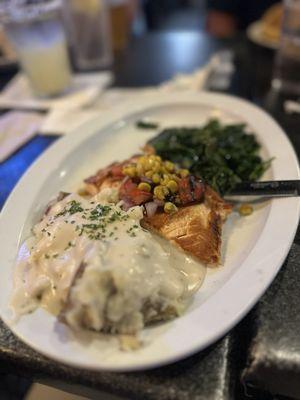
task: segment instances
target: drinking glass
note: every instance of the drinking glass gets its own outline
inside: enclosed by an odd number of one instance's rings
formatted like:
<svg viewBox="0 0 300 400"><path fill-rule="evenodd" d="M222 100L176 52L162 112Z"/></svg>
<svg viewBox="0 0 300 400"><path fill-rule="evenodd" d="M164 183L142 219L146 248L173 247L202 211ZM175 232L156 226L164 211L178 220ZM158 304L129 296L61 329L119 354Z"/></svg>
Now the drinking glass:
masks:
<svg viewBox="0 0 300 400"><path fill-rule="evenodd" d="M300 94L300 0L284 0L284 10L281 35L279 47L275 60L273 80L272 83L273 88L285 92L297 94Z"/></svg>
<svg viewBox="0 0 300 400"><path fill-rule="evenodd" d="M106 0L64 0L64 14L66 27L68 34L75 66L80 70L87 70L108 67L112 62L112 49L111 42L110 21L108 7Z"/></svg>
<svg viewBox="0 0 300 400"><path fill-rule="evenodd" d="M124 50L127 46L130 32L130 26L128 4L128 0L109 0L110 10L110 15L112 27L111 26L112 34L112 43L114 51L120 51Z"/></svg>
<svg viewBox="0 0 300 400"><path fill-rule="evenodd" d="M33 89L36 94L43 97L54 96L62 93L68 88L71 82L71 72L65 35L62 22L60 18L61 8L61 2L57 0L28 2L23 0L9 0L6 4L2 3L1 14L1 18L3 22L9 38L15 48L17 54L22 68L28 78Z"/></svg>

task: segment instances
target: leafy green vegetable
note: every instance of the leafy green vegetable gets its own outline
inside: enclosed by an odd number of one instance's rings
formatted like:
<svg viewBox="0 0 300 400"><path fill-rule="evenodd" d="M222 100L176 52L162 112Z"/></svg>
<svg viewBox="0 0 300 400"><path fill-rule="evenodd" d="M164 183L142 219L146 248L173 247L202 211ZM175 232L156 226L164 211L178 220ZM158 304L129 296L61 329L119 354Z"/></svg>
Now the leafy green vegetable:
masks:
<svg viewBox="0 0 300 400"><path fill-rule="evenodd" d="M136 126L141 129L156 129L160 126L157 123L144 120L140 120L136 122Z"/></svg>
<svg viewBox="0 0 300 400"><path fill-rule="evenodd" d="M212 120L202 127L189 128L185 127L164 129L161 133L149 142L155 149L158 154L164 158L172 161L184 168L188 168L194 175L200 177L221 194L229 192L238 182L245 181L254 181L260 178L263 173L270 165L271 160L263 161L258 154L260 146L254 135L247 133L244 124L223 125L217 120Z"/></svg>

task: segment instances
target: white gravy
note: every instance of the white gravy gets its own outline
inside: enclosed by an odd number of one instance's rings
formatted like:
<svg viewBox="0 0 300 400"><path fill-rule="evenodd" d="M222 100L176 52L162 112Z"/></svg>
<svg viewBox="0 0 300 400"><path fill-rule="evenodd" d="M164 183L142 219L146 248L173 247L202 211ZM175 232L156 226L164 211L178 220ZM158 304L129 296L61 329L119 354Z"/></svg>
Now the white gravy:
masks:
<svg viewBox="0 0 300 400"><path fill-rule="evenodd" d="M109 271L114 280L117 290L124 297L114 298L114 303L110 303L108 317L113 322L137 312L141 312L142 305L147 301L164 301L166 306L171 305L178 309L183 308L187 301L200 287L204 279L206 269L202 264L182 252L166 241L144 230L139 223L143 216L141 207L133 207L127 213L114 203L116 199L113 189L106 189L91 199L85 199L76 194L71 194L52 206L40 221L33 227L33 236L24 242L20 249L14 279L14 291L11 304L17 317L33 311L38 307L42 307L54 315L58 315L69 298L74 286L72 297L76 294L79 301L92 307L99 307L93 311L97 314L107 300L101 297L93 284L95 273L99 275ZM93 328L100 330L103 326L104 320L100 314L93 321ZM76 325L71 317L69 323Z"/></svg>

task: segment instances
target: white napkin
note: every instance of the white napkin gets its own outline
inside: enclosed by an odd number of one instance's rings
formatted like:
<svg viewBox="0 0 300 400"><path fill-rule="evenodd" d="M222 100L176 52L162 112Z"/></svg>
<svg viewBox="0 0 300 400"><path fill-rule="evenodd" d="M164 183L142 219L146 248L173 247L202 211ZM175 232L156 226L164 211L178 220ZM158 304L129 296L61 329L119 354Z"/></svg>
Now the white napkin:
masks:
<svg viewBox="0 0 300 400"><path fill-rule="evenodd" d="M157 93L157 88L137 89L121 89L110 89L102 93L92 105L90 108L76 109L68 109L70 110L54 108L47 113L44 122L41 126L39 133L45 135L55 135L60 134L60 135L72 133L76 129L88 122L101 115L102 112L104 118L109 110L129 100L130 98L131 101L136 97L140 98L142 96Z"/></svg>
<svg viewBox="0 0 300 400"><path fill-rule="evenodd" d="M4 161L8 157L25 143L38 132L41 124L43 120L43 115L35 112L10 111L0 117L0 162Z"/></svg>
<svg viewBox="0 0 300 400"><path fill-rule="evenodd" d="M100 73L74 74L71 87L67 93L59 97L45 99L35 97L32 91L27 77L21 73L17 74L6 86L0 94L0 107L5 108L36 109L77 109L85 106L93 102L99 95L110 83L112 79L112 74L109 72L102 72Z"/></svg>

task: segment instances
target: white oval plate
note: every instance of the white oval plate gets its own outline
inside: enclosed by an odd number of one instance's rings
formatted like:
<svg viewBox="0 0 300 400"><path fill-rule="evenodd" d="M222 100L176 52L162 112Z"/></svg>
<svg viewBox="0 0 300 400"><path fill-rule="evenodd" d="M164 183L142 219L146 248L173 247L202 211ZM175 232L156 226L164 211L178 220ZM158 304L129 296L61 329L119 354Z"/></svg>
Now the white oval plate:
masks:
<svg viewBox="0 0 300 400"><path fill-rule="evenodd" d="M253 214L245 219L233 214L225 226L223 238L223 266L208 272L204 283L185 314L175 320L145 329L142 335L147 344L137 351L125 353L119 350L116 342L91 332L76 336L42 309L24 317L17 323L12 323L8 305L12 287L12 274L17 250L22 240L29 234L30 228L38 219L49 199L59 191L77 188L85 176L112 161L125 158L137 151L139 147L156 132L136 129L134 123L137 119L147 117L159 122L161 126L200 125L212 116L218 116L225 122L244 121L254 130L263 147L263 157L275 157L266 178L281 179L299 179L297 159L290 143L281 128L264 112L251 104L233 97L211 93L185 94L178 96L174 94L145 95L137 102L128 103L105 114L78 131L58 141L37 160L20 181L10 196L1 214L0 225L1 258L0 281L0 315L15 334L36 350L59 361L72 365L90 369L124 371L143 369L160 366L175 361L199 351L215 341L227 332L247 313L268 287L283 263L294 237L299 217L299 198L274 199L256 206Z"/></svg>

